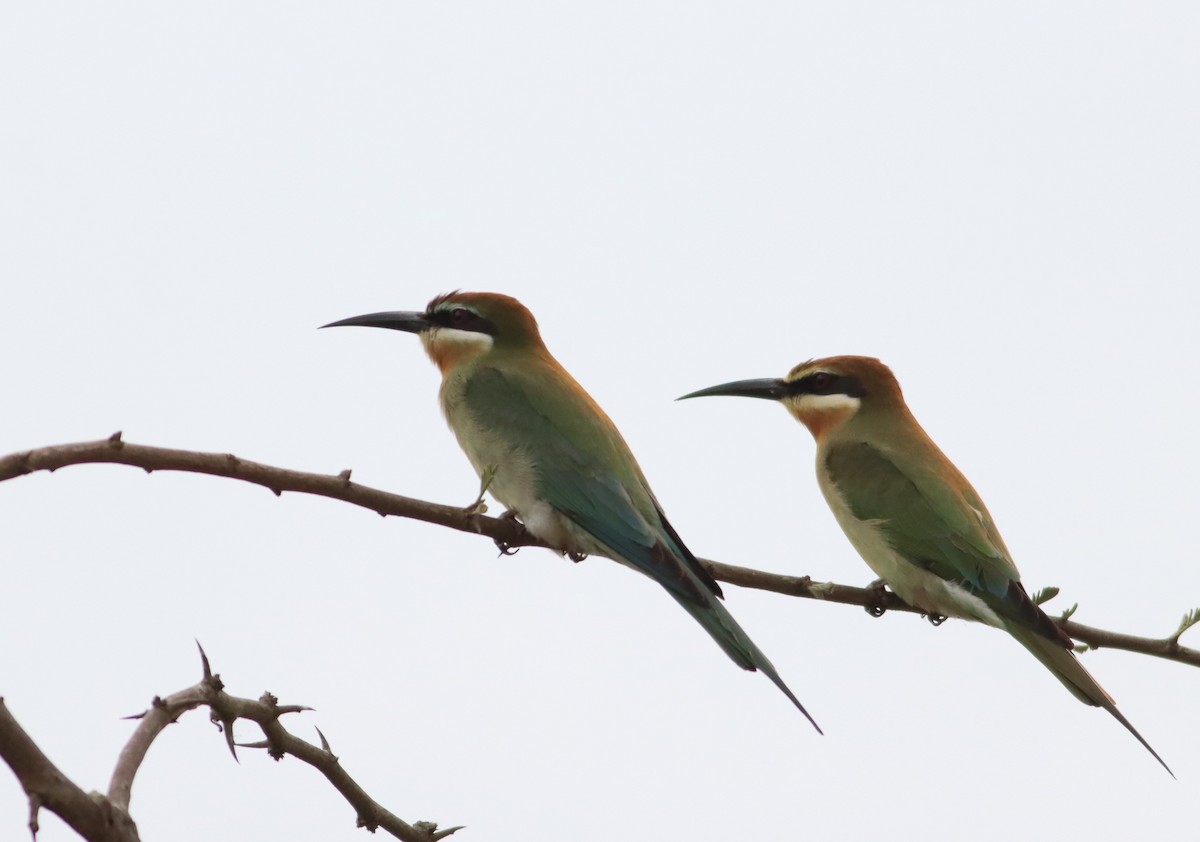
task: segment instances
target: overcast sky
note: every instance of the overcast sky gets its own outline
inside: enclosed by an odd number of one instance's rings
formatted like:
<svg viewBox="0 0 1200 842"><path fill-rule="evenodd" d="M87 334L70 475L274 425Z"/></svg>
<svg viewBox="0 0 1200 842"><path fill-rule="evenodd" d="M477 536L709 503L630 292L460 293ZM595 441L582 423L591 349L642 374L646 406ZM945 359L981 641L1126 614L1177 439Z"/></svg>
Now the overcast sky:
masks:
<svg viewBox="0 0 1200 842"><path fill-rule="evenodd" d="M316 331L318 324L368 311L418 308L454 287L512 293L537 314L549 347L619 424L679 533L700 556L860 586L872 578L827 511L814 480L812 439L778 407L750 400L673 401L680 393L737 378L780 376L802 359L841 353L877 355L894 367L916 416L984 496L1031 590L1057 584L1082 623L1164 637L1200 598L1196 543L1200 337L1200 12L1194 3L641 3L7 3L0 15L0 370L4 387L0 453L124 432L130 442L215 451L311 472L353 470L356 481L439 503L467 504L478 482L436 408L437 374L411 335L374 330ZM729 587L727 603L827 733L821 738L764 677L740 672L657 585L601 558L576 565L536 548L500 560L487 539L215 478L86 465L0 484L0 696L60 768L86 789L104 789L134 712L200 678L193 638L203 643L232 693L316 707L287 724L309 739L318 725L361 785L401 817L467 825L461 840L842 839L1184 838L1195 832L1200 783L1200 670L1121 652L1086 653L1085 663L1179 776L1177 783L1108 715L1077 703L1018 643L987 627L865 612ZM311 768L245 751L236 766L203 713L192 713L157 741L134 788L133 808L144 840L363 840L352 811ZM21 838L28 811L15 778L0 773L0 838ZM42 842L75 838L58 819L44 815Z"/></svg>

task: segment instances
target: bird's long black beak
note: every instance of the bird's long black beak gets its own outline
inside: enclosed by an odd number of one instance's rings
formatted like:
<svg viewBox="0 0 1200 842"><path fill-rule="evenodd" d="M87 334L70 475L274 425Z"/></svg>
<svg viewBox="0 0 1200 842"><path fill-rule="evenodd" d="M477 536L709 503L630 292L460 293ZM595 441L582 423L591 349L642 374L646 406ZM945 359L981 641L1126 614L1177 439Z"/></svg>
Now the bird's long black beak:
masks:
<svg viewBox="0 0 1200 842"><path fill-rule="evenodd" d="M420 312L396 311L390 311L367 314L344 319L320 326L324 328L339 326L363 326L393 329L413 333L419 333L427 329L431 326L425 314Z"/></svg>
<svg viewBox="0 0 1200 842"><path fill-rule="evenodd" d="M681 396L678 400L710 396L729 396L748 397L775 400L780 400L788 395L788 383L781 379L773 379L767 378L736 381L709 387Z"/></svg>

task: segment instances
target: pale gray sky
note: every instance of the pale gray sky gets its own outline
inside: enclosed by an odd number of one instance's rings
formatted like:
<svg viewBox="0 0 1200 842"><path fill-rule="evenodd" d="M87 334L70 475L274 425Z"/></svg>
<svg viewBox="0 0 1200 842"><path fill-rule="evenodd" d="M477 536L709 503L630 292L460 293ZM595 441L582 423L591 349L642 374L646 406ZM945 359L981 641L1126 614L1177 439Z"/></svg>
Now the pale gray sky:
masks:
<svg viewBox="0 0 1200 842"><path fill-rule="evenodd" d="M381 331L316 331L317 324L372 310L421 308L434 294L457 287L513 293L539 316L548 345L619 424L678 530L698 555L860 585L871 578L819 498L810 437L779 408L752 401L671 402L679 394L724 380L781 375L801 359L839 353L875 354L893 366L918 417L985 497L1031 589L1057 584L1083 623L1164 636L1200 597L1195 536L1200 292L1200 13L1194 3L642 3L8 3L0 14L0 277L4 310L2 451L124 433L131 442L220 451L303 470L332 472L415 497L465 505L478 483L436 409L437 376L412 337ZM488 541L333 503L207 478L87 465L0 484L5 581L0 619L0 695L56 763L85 788L104 788L133 711L198 679L193 637L202 641L232 692L316 706L290 726L310 738L317 724L359 782L401 817L468 825L462 840L843 839L1182 838L1193 831L1200 786L1200 670L1118 652L1087 653L1084 661L1180 777L1176 783L1107 714L1081 706L1017 643L986 627L886 616L730 588L727 603L827 732L820 738L764 677L742 673L655 584L600 558L576 566L537 549L499 560ZM203 714L192 714L154 745L132 801L143 839L363 840L351 810L312 769L246 752L236 766ZM21 836L27 809L15 779L0 777L0 838ZM44 816L42 842L74 838L57 819Z"/></svg>

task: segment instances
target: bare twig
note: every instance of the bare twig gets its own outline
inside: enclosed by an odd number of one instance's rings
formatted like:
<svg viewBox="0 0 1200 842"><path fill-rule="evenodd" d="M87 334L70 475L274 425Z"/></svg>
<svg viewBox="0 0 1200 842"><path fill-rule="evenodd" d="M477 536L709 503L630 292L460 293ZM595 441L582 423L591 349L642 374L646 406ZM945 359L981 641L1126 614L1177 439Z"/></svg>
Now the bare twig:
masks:
<svg viewBox="0 0 1200 842"><path fill-rule="evenodd" d="M258 701L227 695L220 677L212 672L201 648L204 676L198 684L164 698L155 697L149 709L133 718L141 721L119 756L106 797L94 792L89 796L63 775L42 753L11 716L0 698L0 755L12 767L30 799L30 828L36 837L38 808L43 806L62 817L82 837L93 842L138 842L138 834L129 813L133 780L152 742L167 726L188 711L201 706L209 707L213 721L220 723L232 751L233 744L232 727L239 718L253 721L261 728L267 740L259 744L278 760L289 754L321 771L357 812L357 825L373 832L381 828L403 842L438 842L462 828L456 827L439 830L433 822L409 824L376 802L344 769L327 747L318 747L289 733L280 722L281 715L310 710L302 705L279 705L274 696L266 692Z"/></svg>
<svg viewBox="0 0 1200 842"><path fill-rule="evenodd" d="M351 482L349 469L335 475L306 473L247 461L230 454L206 453L129 444L117 433L107 439L39 448L0 457L0 482L38 471L88 463L130 464L150 472L157 470L184 471L233 478L263 486L278 495L285 491L319 495L361 506L384 516L399 516L488 536L503 548L546 545L527 532L518 520L506 517L493 518L458 507L437 504L397 495ZM919 612L888 591L813 581L808 577L788 576L703 560L714 577L726 583L810 599L861 606L877 614L885 610ZM1186 622L1173 634L1164 638L1148 638L1103 630L1075 622L1069 611L1055 622L1075 639L1092 648L1111 648L1145 654L1200 667L1200 650L1179 645L1179 635L1188 628ZM1200 621L1200 614L1189 613L1188 618ZM1043 601L1051 596L1043 593Z"/></svg>

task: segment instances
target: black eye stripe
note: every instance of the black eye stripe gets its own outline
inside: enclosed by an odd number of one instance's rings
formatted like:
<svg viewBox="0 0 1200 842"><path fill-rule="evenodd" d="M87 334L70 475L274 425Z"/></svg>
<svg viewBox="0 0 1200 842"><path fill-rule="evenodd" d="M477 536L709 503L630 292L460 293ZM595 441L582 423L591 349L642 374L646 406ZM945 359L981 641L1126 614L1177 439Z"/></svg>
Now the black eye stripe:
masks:
<svg viewBox="0 0 1200 842"><path fill-rule="evenodd" d="M806 394L821 395L831 395L842 394L853 397L863 397L866 393L859 378L852 375L842 375L826 371L817 371L789 383L788 391L794 395Z"/></svg>
<svg viewBox="0 0 1200 842"><path fill-rule="evenodd" d="M498 332L495 324L489 320L464 307L438 308L426 314L426 319L435 326L486 334L494 337Z"/></svg>

